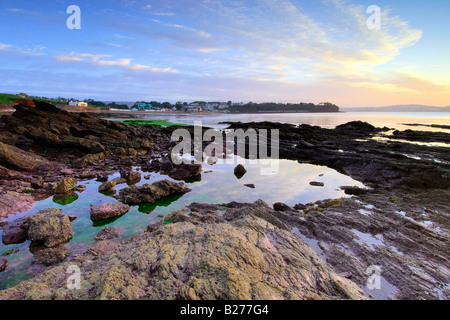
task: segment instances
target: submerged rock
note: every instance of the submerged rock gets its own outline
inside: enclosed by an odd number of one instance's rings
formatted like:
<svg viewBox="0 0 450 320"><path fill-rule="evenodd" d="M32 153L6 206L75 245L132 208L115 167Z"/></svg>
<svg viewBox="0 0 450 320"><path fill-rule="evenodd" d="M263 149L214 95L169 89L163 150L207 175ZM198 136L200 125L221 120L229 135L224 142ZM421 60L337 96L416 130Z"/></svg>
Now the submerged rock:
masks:
<svg viewBox="0 0 450 320"><path fill-rule="evenodd" d="M128 205L119 203L105 203L107 204L97 205L91 205L90 212L90 216L92 221L100 221L109 219L120 216L128 212L130 208Z"/></svg>
<svg viewBox="0 0 450 320"><path fill-rule="evenodd" d="M67 205L72 203L76 201L79 197L76 193L72 192L65 194L55 195L53 198L53 202L54 202L61 205Z"/></svg>
<svg viewBox="0 0 450 320"><path fill-rule="evenodd" d="M106 227L103 229L96 235L95 240L97 241L110 240L120 238L122 234L121 230L117 227Z"/></svg>
<svg viewBox="0 0 450 320"><path fill-rule="evenodd" d="M42 242L44 246L48 248L68 241L73 237L73 232L70 220L68 216L64 215L60 209L47 209L39 211L38 213L27 218L28 226L29 224L28 235L28 239L34 242Z"/></svg>
<svg viewBox="0 0 450 320"><path fill-rule="evenodd" d="M190 190L183 182L177 183L173 182L169 180L162 180L164 181L159 181L152 184L145 184L141 186L132 186L122 189L116 197L120 201L127 204L131 205L135 205L147 203L151 204L162 198L169 196L176 195L180 195L189 192Z"/></svg>
<svg viewBox="0 0 450 320"><path fill-rule="evenodd" d="M58 296L63 296L67 299L144 299L161 300L170 299L193 300L274 300L297 299L367 299L356 284L338 275L328 268L300 237L273 224L278 220L275 216L276 212L261 201L251 204L233 204L224 215L217 212L194 212L189 215L182 210L175 211L171 217L172 223L155 225L150 230L118 244L107 241L98 242L93 248L77 258L77 263L83 271L83 290L68 290L66 284L55 274L64 274L69 262L46 272L0 293L1 299L22 299L26 296L42 298L42 287L46 288L45 299L53 299Z"/></svg>

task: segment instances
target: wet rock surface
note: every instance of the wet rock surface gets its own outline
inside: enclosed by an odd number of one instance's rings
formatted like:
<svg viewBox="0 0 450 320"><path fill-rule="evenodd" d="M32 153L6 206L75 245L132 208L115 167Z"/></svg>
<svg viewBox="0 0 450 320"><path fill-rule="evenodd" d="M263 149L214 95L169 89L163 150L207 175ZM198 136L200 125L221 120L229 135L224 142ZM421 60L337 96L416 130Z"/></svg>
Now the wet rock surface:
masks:
<svg viewBox="0 0 450 320"><path fill-rule="evenodd" d="M15 106L16 111L11 115L4 115L0 119L0 205L5 202L9 206L0 206L0 218L16 212L27 210L26 201L20 202L18 198L13 196L12 192L29 197L31 204L36 200L41 200L58 193L66 193L73 184L68 184L60 190L54 190L58 183L65 179L88 180L100 175L110 174L124 167L129 173L133 166L143 166L143 170L153 169L147 165L155 155L162 156L170 153L170 133L157 127L136 127L117 122L100 119L85 113L70 113L40 101L35 101L35 107L20 105ZM138 178L135 173L133 179L127 182L132 183Z"/></svg>
<svg viewBox="0 0 450 320"><path fill-rule="evenodd" d="M280 224L279 220L271 214L275 212L260 200L254 204L234 205L223 214L210 212L197 212L188 216L182 209L173 213L171 224L153 225L150 231L118 244L102 240L84 254L74 259L70 263L76 263L83 271L82 290L68 290L66 284L66 264L61 265L15 287L0 292L0 299L53 299L61 296L67 299L178 299L198 300L233 299L257 300L262 299L366 299L361 289L349 280L339 276L327 267L300 237L273 224Z"/></svg>
<svg viewBox="0 0 450 320"><path fill-rule="evenodd" d="M397 299L446 299L450 298L449 244L450 216L448 204L450 183L449 148L441 145L449 142L449 134L409 131L394 131L387 128L376 128L364 122L353 122L331 129L302 125L298 126L265 122L248 124L234 123L229 128L280 129L280 158L329 166L364 183L367 189L349 186L342 187L346 194L354 197L292 206L277 202L272 209L262 202L247 204L232 203L221 205L192 203L187 210L178 210L147 228L147 232L120 243L110 241L119 237L116 229L105 228L97 236L99 242L86 252L67 263L77 263L87 275L82 284L86 290L75 292L66 290L66 263L49 270L33 279L0 293L3 299L259 299L360 299L365 297L359 288L364 288L367 295ZM197 168L192 167L177 169L167 157L170 153L170 129L140 128L95 118L86 114L69 114L37 102L36 109L20 106L12 116L2 116L0 123L0 218L31 208L34 200L45 199L55 194L55 186L64 179L84 180L97 178L106 183L109 175L121 170L121 178L111 180L118 184L130 183L129 174L137 166L144 172L158 172L182 179L191 179ZM61 212L54 212L45 218L34 218L32 236L40 246L29 247L34 255L34 263L48 265L61 262L66 258L67 249L60 245L70 239L72 231ZM186 185L165 180L149 185L125 187L115 198L130 205L152 203L159 199L188 192ZM3 238L14 243L29 238L27 224L30 218L3 224ZM382 272L382 291L376 294L367 290L367 268L378 265ZM420 145L411 142L429 143Z"/></svg>
<svg viewBox="0 0 450 320"><path fill-rule="evenodd" d="M121 237L122 233L121 229L117 227L106 227L103 229L96 235L95 240L97 241L110 240L117 239Z"/></svg>
<svg viewBox="0 0 450 320"><path fill-rule="evenodd" d="M148 203L148 204L155 203L159 199L170 196L184 194L191 190L182 182L178 183L173 182L169 180L163 180L150 184L145 184L141 186L132 186L122 189L116 197L120 202L131 205L143 204Z"/></svg>
<svg viewBox="0 0 450 320"><path fill-rule="evenodd" d="M447 147L398 142L399 133L393 136L386 133L391 129L385 128L375 128L369 124L358 121L339 126L335 129L329 129L303 124L298 126L286 124L266 122L256 123L229 123L229 129L278 129L280 134L280 158L314 163L334 168L349 175L353 178L367 184L406 188L450 188L450 154ZM419 134L428 137L428 142L444 142L448 144L450 140L450 133L437 133L426 132ZM416 141L411 133L406 132L401 137L412 142ZM386 140L376 140L381 137Z"/></svg>
<svg viewBox="0 0 450 320"><path fill-rule="evenodd" d="M9 191L3 194L0 194L0 218L7 217L9 214L28 210L33 207L34 201L33 197L28 194L22 194L14 192Z"/></svg>
<svg viewBox="0 0 450 320"><path fill-rule="evenodd" d="M28 232L29 226L27 218L20 218L6 224L3 229L2 239L3 243L7 245L12 244L17 244L22 243L26 241L28 237Z"/></svg>
<svg viewBox="0 0 450 320"><path fill-rule="evenodd" d="M47 266L50 266L54 264L59 263L66 259L68 255L68 250L66 247L62 246L55 246L57 247L49 248L43 248L34 252L33 257L33 259L32 263L35 264L39 264Z"/></svg>
<svg viewBox="0 0 450 320"><path fill-rule="evenodd" d="M91 205L90 210L90 216L92 221L100 221L118 217L128 212L130 208L128 205L119 203L106 203L108 204L96 205Z"/></svg>

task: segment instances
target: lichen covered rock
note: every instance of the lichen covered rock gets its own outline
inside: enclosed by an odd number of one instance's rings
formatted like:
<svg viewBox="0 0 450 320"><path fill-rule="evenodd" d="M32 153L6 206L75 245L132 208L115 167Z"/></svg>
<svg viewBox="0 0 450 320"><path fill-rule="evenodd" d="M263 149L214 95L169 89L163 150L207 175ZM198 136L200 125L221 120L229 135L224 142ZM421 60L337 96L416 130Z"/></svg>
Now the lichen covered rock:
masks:
<svg viewBox="0 0 450 320"><path fill-rule="evenodd" d="M60 209L47 209L39 211L40 212L27 218L28 226L29 224L28 235L28 239L34 242L41 242L45 247L49 248L68 241L72 238L73 232L70 220L68 216L64 215Z"/></svg>
<svg viewBox="0 0 450 320"><path fill-rule="evenodd" d="M190 190L183 182L177 183L173 182L169 180L162 180L164 181L159 181L152 184L145 184L141 186L131 186L120 190L119 194L116 198L123 203L131 205L135 205L147 203L151 204L162 198L174 195L180 195L189 192Z"/></svg>
<svg viewBox="0 0 450 320"><path fill-rule="evenodd" d="M273 215L274 211L261 201L252 204L240 205L232 204L224 214L219 212L223 206L217 206L216 210L194 212L179 210L173 213L168 224L160 223L151 226L148 232L137 235L129 240L116 244L110 241L101 241L83 255L72 260L70 264L76 263L82 271L81 290L68 290L66 284L68 262L7 290L0 292L0 299L54 299L60 297L67 299L176 299L197 300L236 299L240 300L265 299L366 299L360 288L351 281L336 274L324 264L300 237L278 226L284 225Z"/></svg>

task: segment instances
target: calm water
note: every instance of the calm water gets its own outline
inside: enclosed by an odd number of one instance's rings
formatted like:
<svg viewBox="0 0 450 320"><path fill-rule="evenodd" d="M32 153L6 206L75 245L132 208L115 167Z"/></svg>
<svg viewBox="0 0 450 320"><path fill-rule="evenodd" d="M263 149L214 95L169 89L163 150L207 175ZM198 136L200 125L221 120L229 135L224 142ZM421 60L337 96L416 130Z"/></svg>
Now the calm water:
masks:
<svg viewBox="0 0 450 320"><path fill-rule="evenodd" d="M242 202L253 202L261 198L271 206L276 202L283 202L292 206L298 203L307 203L329 198L337 198L346 196L339 187L346 185L364 186L360 183L332 169L326 167L300 163L288 160L279 160L279 170L275 175L264 176L260 174L261 165L246 163L245 166L248 172L240 179L236 178L233 171L236 164L219 164L212 166L204 164L201 180L187 184L192 191L182 196L169 198L152 205L132 206L130 212L107 225L119 227L123 232L123 239L143 231L151 223L162 219L159 215L166 215L177 209L182 209L193 202L214 203L219 204L233 201ZM69 258L82 253L86 250L95 242L94 237L104 226L94 226L90 218L90 204L96 205L116 201L113 197L107 196L98 192L99 182L92 180L80 183L88 188L82 193L78 193L79 197L76 201L66 205L61 205L54 202L52 198L37 202L33 208L25 212L11 216L8 221L34 214L43 209L50 208L61 208L66 215L74 215L78 217L72 224L74 235L73 239L66 245L69 250ZM8 246L0 243L0 254L12 249L19 249L18 253L6 257L8 261L8 266L5 272L0 273L0 290L16 284L46 269L45 267L32 264L32 255L29 251L30 241L22 244ZM172 179L152 172L150 180L142 179L139 184L151 183L164 179ZM310 181L318 181L326 183L324 187L316 187L308 185ZM117 191L127 186L123 184L115 187ZM251 189L243 185L254 184L256 188ZM120 176L117 173L108 178L112 179ZM148 174L142 172L142 177Z"/></svg>
<svg viewBox="0 0 450 320"><path fill-rule="evenodd" d="M220 164L212 166L204 164L203 169L209 173L203 172L201 181L188 183L192 191L182 196L165 199L153 205L135 206L126 214L107 225L121 228L123 234L122 239L141 232L151 223L162 219L160 215L164 216L177 209L181 209L193 202L224 203L233 201L242 202L251 202L261 199L272 205L276 202L283 202L292 206L298 203L306 203L329 198L337 198L346 196L338 187L346 185L364 186L362 184L327 167L310 165L287 160L279 160L279 170L275 175L261 176L259 165L246 163L247 174L239 180L233 174L234 165ZM449 132L450 130L425 127L412 127L401 125L401 123L413 123L450 125L450 113L348 113L314 114L291 113L274 114L176 114L144 113L137 116L142 119L164 119L170 122L192 125L196 121L202 121L205 127L225 128L220 122L233 121L249 122L270 121L299 125L304 123L329 128L351 121L358 120L366 121L376 126L400 129L411 129ZM82 253L95 242L94 237L105 225L95 227L90 219L90 205L115 202L114 198L98 193L99 182L93 180L79 183L87 187L86 191L78 194L79 198L70 204L64 205L57 204L51 198L36 203L34 207L26 212L11 216L8 220L12 220L37 213L40 210L53 207L62 209L64 214L78 217L72 224L75 234L72 240L66 245L69 250L69 258ZM47 268L32 264L32 255L29 251L30 241L21 244L7 246L0 243L0 254L12 249L19 249L18 253L6 257L9 265L4 273L0 273L0 289L7 288L29 278ZM139 184L149 183L170 178L152 172L150 180L142 180ZM310 181L325 182L325 187L314 187L309 185ZM256 188L251 190L243 185L254 184ZM118 191L127 185L120 185L114 188ZM118 177L117 173L108 178L112 179ZM124 120L111 118L111 120Z"/></svg>
<svg viewBox="0 0 450 320"><path fill-rule="evenodd" d="M268 121L286 123L298 125L303 124L315 125L327 128L334 128L338 125L357 120L365 121L377 127L388 127L403 130L408 129L430 131L442 131L446 129L432 128L423 126L417 127L401 125L407 123L450 125L450 112L427 113L423 112L410 112L412 113L400 112L383 113L377 112L321 113L303 113L239 114L205 113L152 113L140 113L136 115L142 119L165 119L171 122L193 125L194 121L202 121L204 126L223 129L227 126L219 123L230 121L253 122ZM445 131L450 132L450 130Z"/></svg>

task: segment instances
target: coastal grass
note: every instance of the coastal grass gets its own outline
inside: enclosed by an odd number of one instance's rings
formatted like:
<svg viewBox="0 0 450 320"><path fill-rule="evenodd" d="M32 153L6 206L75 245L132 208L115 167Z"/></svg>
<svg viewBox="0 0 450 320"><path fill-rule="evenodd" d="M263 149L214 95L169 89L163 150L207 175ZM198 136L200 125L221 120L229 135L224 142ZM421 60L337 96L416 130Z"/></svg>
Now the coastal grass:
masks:
<svg viewBox="0 0 450 320"><path fill-rule="evenodd" d="M69 103L67 102L54 100L50 99L36 98L30 97L32 98L27 98L21 97L17 95L4 93L0 93L0 103L12 103L14 99L15 100L27 101L28 100L35 100L48 103L51 104L61 104L66 105Z"/></svg>
<svg viewBox="0 0 450 320"><path fill-rule="evenodd" d="M128 120L123 122L125 123L125 124L137 126L154 126L163 127L182 126L187 126L189 125L168 122L167 120Z"/></svg>

